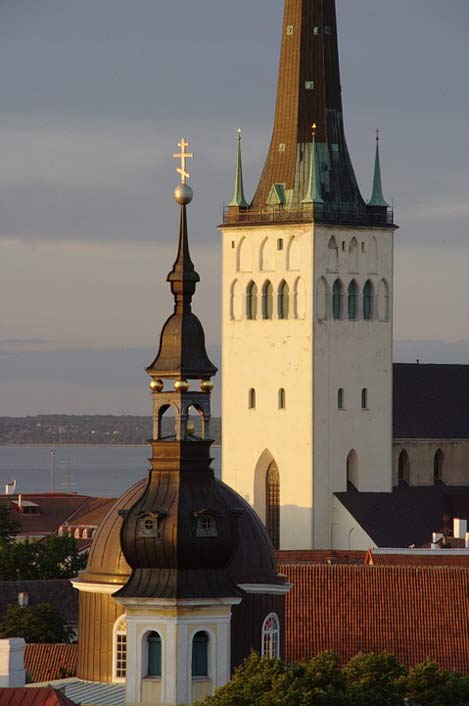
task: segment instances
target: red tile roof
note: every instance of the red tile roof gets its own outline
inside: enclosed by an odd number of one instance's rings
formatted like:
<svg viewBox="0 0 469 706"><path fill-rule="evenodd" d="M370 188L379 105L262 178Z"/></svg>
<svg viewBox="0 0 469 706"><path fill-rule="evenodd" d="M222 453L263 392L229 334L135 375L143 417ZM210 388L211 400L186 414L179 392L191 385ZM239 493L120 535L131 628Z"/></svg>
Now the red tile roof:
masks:
<svg viewBox="0 0 469 706"><path fill-rule="evenodd" d="M18 506L18 495L0 496L0 502L7 502L11 508L11 518L19 522L21 526L20 535L41 537L56 532L61 525L73 518L74 525L81 524L98 525L101 521L115 500L111 498L97 498L71 493L25 493L21 495L22 500L38 505L39 511L35 513L21 512Z"/></svg>
<svg viewBox="0 0 469 706"><path fill-rule="evenodd" d="M276 553L279 563L298 563L321 564L363 564L366 556L366 551L350 551L328 550L281 550Z"/></svg>
<svg viewBox="0 0 469 706"><path fill-rule="evenodd" d="M0 689L0 706L75 706L74 702L67 698L60 692L50 687L38 688L4 688Z"/></svg>
<svg viewBox="0 0 469 706"><path fill-rule="evenodd" d="M462 567L469 569L469 553L466 551L459 551L459 553L454 553L449 550L436 551L430 549L424 552L409 550L400 552L397 548L395 553L381 553L373 550L369 550L366 557L365 564L371 566L437 566L441 567L445 566Z"/></svg>
<svg viewBox="0 0 469 706"><path fill-rule="evenodd" d="M376 566L333 566L281 563L278 568L294 586L286 599L285 632L285 656L288 661L307 660L324 650L332 650L338 653L344 662L359 652L377 652L386 650L394 653L403 664L409 667L430 657L445 668L469 673L469 633L467 628L469 613L469 570L454 567Z"/></svg>
<svg viewBox="0 0 469 706"><path fill-rule="evenodd" d="M25 647L24 663L27 676L27 680L31 683L40 683L75 676L77 664L78 648L78 644L38 644L28 643Z"/></svg>

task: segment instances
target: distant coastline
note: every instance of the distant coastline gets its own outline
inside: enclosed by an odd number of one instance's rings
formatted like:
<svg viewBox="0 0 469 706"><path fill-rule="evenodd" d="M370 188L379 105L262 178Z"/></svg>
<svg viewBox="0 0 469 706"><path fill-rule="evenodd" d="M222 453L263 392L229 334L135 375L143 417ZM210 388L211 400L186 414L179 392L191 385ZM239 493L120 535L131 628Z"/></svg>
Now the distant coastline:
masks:
<svg viewBox="0 0 469 706"><path fill-rule="evenodd" d="M153 434L153 424L150 416L115 415L39 415L29 417L0 417L0 446L19 446L31 445L56 447L63 446L94 446L111 447L134 446L147 446ZM212 418L210 430L215 445L221 446L221 418ZM162 430L164 437L174 433L174 418L164 417ZM195 435L201 434L201 420L198 414L190 416L195 428Z"/></svg>

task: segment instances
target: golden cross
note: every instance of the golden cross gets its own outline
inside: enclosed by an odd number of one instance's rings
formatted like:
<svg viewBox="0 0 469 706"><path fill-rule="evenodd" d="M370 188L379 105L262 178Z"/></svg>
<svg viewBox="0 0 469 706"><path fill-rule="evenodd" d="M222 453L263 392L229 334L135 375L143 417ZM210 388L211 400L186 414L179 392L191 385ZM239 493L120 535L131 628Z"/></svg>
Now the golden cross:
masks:
<svg viewBox="0 0 469 706"><path fill-rule="evenodd" d="M186 183L186 179L190 179L190 173L186 171L186 162L188 158L193 158L194 154L186 151L186 148L190 146L190 142L187 142L186 138L182 138L178 145L181 149L181 153L174 153L172 158L181 160L181 167L178 167L176 171L181 175L181 183L184 184Z"/></svg>

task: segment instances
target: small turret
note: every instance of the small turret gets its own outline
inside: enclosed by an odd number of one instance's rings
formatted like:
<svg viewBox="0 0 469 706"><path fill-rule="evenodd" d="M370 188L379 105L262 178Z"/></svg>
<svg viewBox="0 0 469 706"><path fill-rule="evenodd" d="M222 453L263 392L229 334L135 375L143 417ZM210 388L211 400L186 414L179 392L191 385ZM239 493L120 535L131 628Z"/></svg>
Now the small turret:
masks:
<svg viewBox="0 0 469 706"><path fill-rule="evenodd" d="M313 122L312 129L312 133L313 137L311 145L310 171L306 195L302 203L305 204L324 204L321 194L320 171L320 166L316 142L316 133L317 125Z"/></svg>
<svg viewBox="0 0 469 706"><path fill-rule="evenodd" d="M245 198L244 191L243 179L242 156L241 146L242 134L241 128L237 132L238 138L237 155L237 159L235 179L234 192L232 201L229 204L230 207L244 208L248 208L249 205Z"/></svg>
<svg viewBox="0 0 469 706"><path fill-rule="evenodd" d="M372 195L368 203L368 206L377 207L384 207L386 208L390 205L385 201L383 193L382 180L380 162L380 154L379 149L380 133L378 129L376 132L376 147L375 160Z"/></svg>

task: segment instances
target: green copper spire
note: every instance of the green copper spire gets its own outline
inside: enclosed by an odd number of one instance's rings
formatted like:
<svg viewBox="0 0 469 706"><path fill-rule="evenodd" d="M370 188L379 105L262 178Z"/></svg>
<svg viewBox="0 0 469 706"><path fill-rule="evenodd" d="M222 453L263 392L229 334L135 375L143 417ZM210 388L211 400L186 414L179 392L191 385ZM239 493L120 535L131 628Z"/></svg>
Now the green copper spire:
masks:
<svg viewBox="0 0 469 706"><path fill-rule="evenodd" d="M379 146L380 134L378 129L376 132L376 151L374 172L373 185L373 190L371 198L368 204L369 206L388 207L388 205L384 198L383 192L381 172Z"/></svg>
<svg viewBox="0 0 469 706"><path fill-rule="evenodd" d="M311 150L311 159L309 179L306 195L302 202L304 204L324 204L321 194L320 183L320 175L319 158L316 143L316 131L317 127L315 122L312 127L313 131L313 136Z"/></svg>
<svg viewBox="0 0 469 706"><path fill-rule="evenodd" d="M229 207L248 208L249 205L245 199L243 181L242 160L241 145L242 134L240 128L237 132L238 136L238 144L237 161L234 192L232 201L229 203Z"/></svg>

